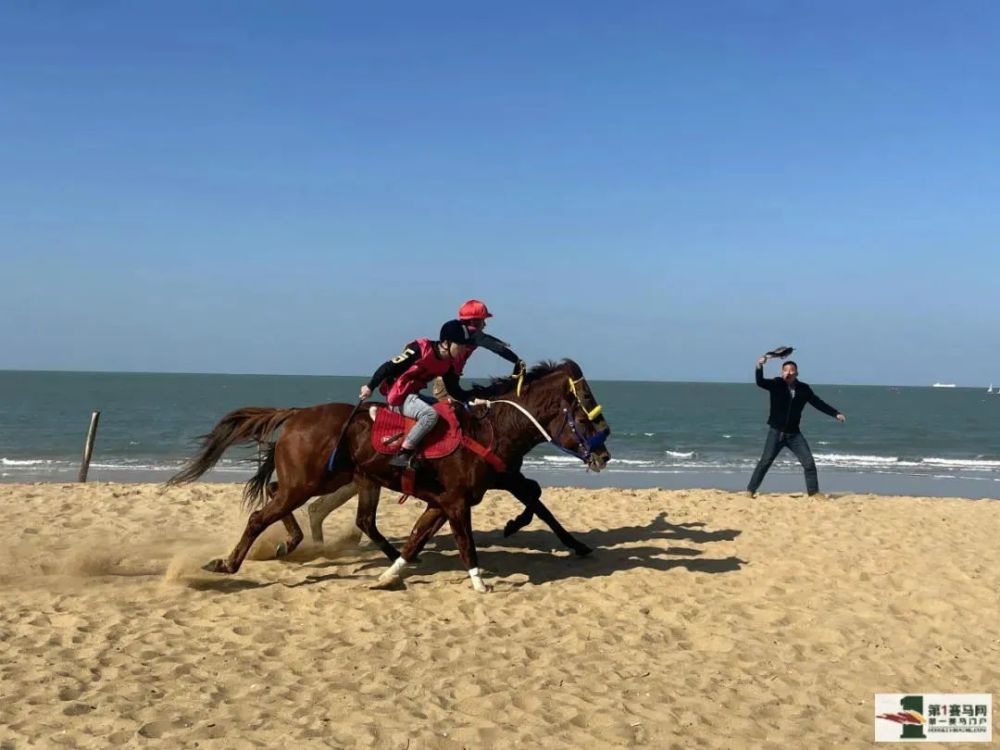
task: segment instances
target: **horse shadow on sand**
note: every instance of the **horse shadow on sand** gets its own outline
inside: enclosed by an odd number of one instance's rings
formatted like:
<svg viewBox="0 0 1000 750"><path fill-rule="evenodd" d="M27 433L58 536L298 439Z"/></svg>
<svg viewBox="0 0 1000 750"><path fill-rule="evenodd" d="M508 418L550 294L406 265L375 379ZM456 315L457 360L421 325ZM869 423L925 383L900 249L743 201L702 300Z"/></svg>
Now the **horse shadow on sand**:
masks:
<svg viewBox="0 0 1000 750"><path fill-rule="evenodd" d="M512 585L536 584L575 578L598 578L633 569L668 571L681 567L693 572L715 574L739 571L748 562L734 556L705 557L706 550L689 545L704 545L734 540L742 531L735 529L708 530L704 522L670 523L666 513L660 513L649 524L592 530L575 534L576 538L595 549L588 557L576 557L561 547L553 533L536 521L536 528L524 529L509 537L504 537L502 528L475 532L481 568L497 576L524 575L529 580ZM413 569L415 576L461 572L462 568L453 537L442 533L430 543ZM314 570L351 564L353 572L335 572L310 575L296 586L340 579L367 580L389 563L375 550L363 560L342 561L331 560L311 566ZM392 540L397 546L404 540Z"/></svg>
<svg viewBox="0 0 1000 750"><path fill-rule="evenodd" d="M213 574L200 574L189 577L182 583L187 588L202 591L208 591L226 594L234 594L256 589L260 589L278 585L278 581L260 581L238 578L226 578Z"/></svg>

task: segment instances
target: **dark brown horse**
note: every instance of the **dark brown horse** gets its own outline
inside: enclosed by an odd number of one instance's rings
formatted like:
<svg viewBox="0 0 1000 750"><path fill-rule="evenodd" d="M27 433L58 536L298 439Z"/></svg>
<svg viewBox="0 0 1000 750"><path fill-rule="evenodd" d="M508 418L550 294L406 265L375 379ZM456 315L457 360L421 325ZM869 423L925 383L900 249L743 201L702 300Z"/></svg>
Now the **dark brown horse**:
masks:
<svg viewBox="0 0 1000 750"><path fill-rule="evenodd" d="M371 446L371 421L366 411L356 412L349 404L326 404L308 408L274 409L247 407L227 414L204 439L198 454L168 483L175 484L193 481L210 469L230 446L243 442L264 441L278 426L284 429L254 477L247 484L243 495L248 507L262 506L252 512L241 539L226 560L212 560L206 568L221 573L236 573L260 532L281 519L289 532L288 550L294 549L304 536L291 513L314 496L330 493L351 482L373 483L401 492L402 471L388 465L389 456L379 453ZM508 467L519 467L526 453L546 440L585 462L591 469L601 470L610 458L604 442L611 432L577 363L567 360L559 364L545 363L530 370L520 397L515 380L508 378L471 389L476 398L493 400L493 405L481 415L459 414L462 431L478 442L493 445L493 453ZM476 591L487 591L480 576L471 525L471 511L488 489L504 487L505 473L463 446L451 455L424 463L417 469L414 494L428 504L414 526L400 556L379 578L376 587L386 588L401 580L405 566L414 560L429 539L447 521L451 527L461 556ZM328 471L327 460L336 446L338 455L332 471ZM276 470L280 481L269 484L270 474ZM372 522L373 540L382 538ZM370 510L359 504L358 517ZM343 430L342 445L336 444Z"/></svg>
<svg viewBox="0 0 1000 750"><path fill-rule="evenodd" d="M319 497L307 506L312 542L323 543L322 524L328 515L354 497L358 496L358 510L356 524L359 532L363 532L393 561L399 557L399 551L381 535L376 525L377 510L380 502L380 488L378 484L356 480L332 493ZM593 550L566 530L541 499L542 490L538 482L525 476L518 466L507 466L507 471L497 476L498 484L489 489L505 490L526 507L523 512L505 524L503 535L509 537L529 524L536 515L553 531L561 542L578 556L588 556ZM288 542L281 542L276 549L276 557L283 557L289 553ZM273 493L277 483L271 483L268 492Z"/></svg>

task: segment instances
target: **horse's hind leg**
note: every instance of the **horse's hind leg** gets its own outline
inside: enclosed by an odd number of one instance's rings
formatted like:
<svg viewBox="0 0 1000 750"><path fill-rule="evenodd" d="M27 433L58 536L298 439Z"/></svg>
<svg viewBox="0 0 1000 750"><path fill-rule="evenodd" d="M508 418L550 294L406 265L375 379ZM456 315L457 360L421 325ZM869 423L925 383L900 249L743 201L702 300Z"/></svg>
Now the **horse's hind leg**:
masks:
<svg viewBox="0 0 1000 750"><path fill-rule="evenodd" d="M277 491L262 508L253 512L249 517L244 532L236 546L226 559L216 559L209 562L204 568L210 572L233 573L238 571L257 537L268 527L275 522L283 519L307 501L310 495L305 492L290 492L287 487L279 487Z"/></svg>
<svg viewBox="0 0 1000 750"><path fill-rule="evenodd" d="M324 541L322 525L325 519L331 512L344 504L359 492L356 484L352 482L332 493L320 497L313 501L308 507L311 534L313 542L320 543Z"/></svg>
<svg viewBox="0 0 1000 750"><path fill-rule="evenodd" d="M491 588L483 582L478 565L478 556L471 523L471 501L458 501L442 502L442 507L447 517L457 544L460 556L468 571L473 588L477 593L487 593Z"/></svg>
<svg viewBox="0 0 1000 750"><path fill-rule="evenodd" d="M281 519L286 529L289 533L289 538L285 541L278 544L275 550L275 557L280 558L286 556L296 549L304 538L302 531L293 514L290 514ZM265 489L266 495L269 501L273 500L278 490L278 482L273 481L268 483Z"/></svg>
<svg viewBox="0 0 1000 750"><path fill-rule="evenodd" d="M281 519L285 528L289 534L289 538L276 546L275 555L278 559L286 556L294 551L304 539L304 534L293 514L290 513Z"/></svg>
<svg viewBox="0 0 1000 750"><path fill-rule="evenodd" d="M399 552L379 531L376 524L376 518L380 495L380 486L371 482L356 480L359 491L356 519L356 525L392 562L401 556Z"/></svg>

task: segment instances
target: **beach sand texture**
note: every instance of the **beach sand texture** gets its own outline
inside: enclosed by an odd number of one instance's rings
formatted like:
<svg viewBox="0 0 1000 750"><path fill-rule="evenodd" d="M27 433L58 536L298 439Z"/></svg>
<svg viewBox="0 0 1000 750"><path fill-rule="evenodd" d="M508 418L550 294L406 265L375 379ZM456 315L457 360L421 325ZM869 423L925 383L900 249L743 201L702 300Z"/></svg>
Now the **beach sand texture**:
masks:
<svg viewBox="0 0 1000 750"><path fill-rule="evenodd" d="M1000 502L859 496L820 500L784 495L745 496L712 491L546 489L544 499L567 527L598 550L588 559L573 558L539 521L508 540L499 530L521 507L509 496L492 492L473 513L481 567L494 592L475 594L447 531L430 545L402 591L372 591L366 587L388 563L373 546L353 542L353 501L327 519L325 545L306 545L288 560L267 559L285 532L272 527L237 576L216 576L199 570L209 558L228 553L243 527L239 485L196 484L183 487L94 483L0 485L0 595L0 743L1 747L366 747L389 748L611 747L828 748L872 745L874 692L1000 692ZM391 540L404 537L424 505L385 492L378 519Z"/></svg>

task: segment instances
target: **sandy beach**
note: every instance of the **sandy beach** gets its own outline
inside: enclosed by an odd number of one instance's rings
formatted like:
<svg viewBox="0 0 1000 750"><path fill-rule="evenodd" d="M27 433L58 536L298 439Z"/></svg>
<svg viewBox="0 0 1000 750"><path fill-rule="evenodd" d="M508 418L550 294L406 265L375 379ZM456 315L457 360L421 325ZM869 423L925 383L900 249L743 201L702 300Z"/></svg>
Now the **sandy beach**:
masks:
<svg viewBox="0 0 1000 750"><path fill-rule="evenodd" d="M597 550L589 559L574 559L538 521L508 540L499 530L520 507L508 496L493 493L473 512L482 568L493 592L474 593L447 532L431 544L403 590L371 591L366 586L387 564L377 549L353 539L353 501L327 519L325 545L306 544L289 561L269 559L284 530L271 528L237 576L202 573L200 564L229 550L244 525L237 485L199 484L166 490L162 486L96 483L0 485L3 549L0 553L0 742L2 747L375 747L379 748L620 747L833 748L872 745L874 692L1000 692L1000 502L855 495L820 500L777 494L757 498L711 490L546 489L544 500L569 529ZM388 493L380 510L380 526L395 541L405 534L424 504L412 500L400 507Z"/></svg>

